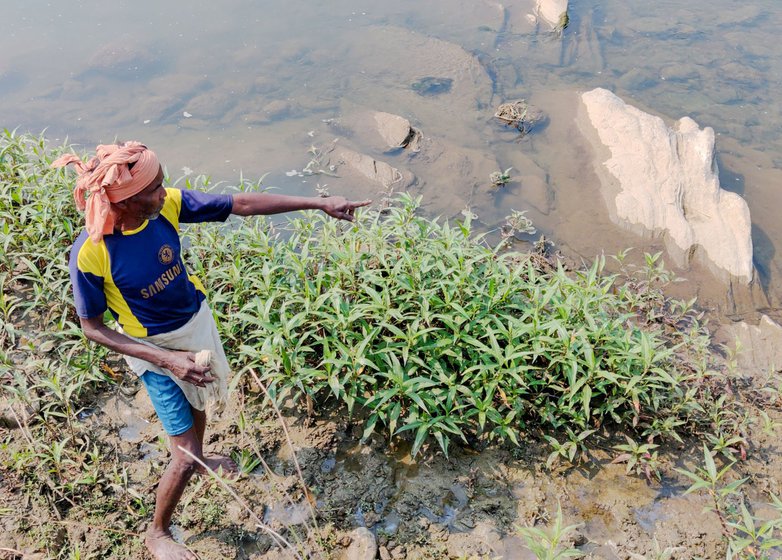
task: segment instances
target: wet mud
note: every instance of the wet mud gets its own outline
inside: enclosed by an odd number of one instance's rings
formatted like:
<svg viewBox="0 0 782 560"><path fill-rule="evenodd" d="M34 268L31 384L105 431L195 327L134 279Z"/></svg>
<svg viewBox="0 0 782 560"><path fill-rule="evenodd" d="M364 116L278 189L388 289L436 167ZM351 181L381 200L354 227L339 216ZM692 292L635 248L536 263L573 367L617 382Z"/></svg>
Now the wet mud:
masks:
<svg viewBox="0 0 782 560"><path fill-rule="evenodd" d="M240 500L231 497L210 477L199 477L190 484L175 515L174 537L204 558L269 559L287 557L257 523L303 542L318 529L331 544L324 557L338 558L350 540L346 536L353 528L366 527L377 541L379 558L497 558L525 560L535 558L516 529L523 526L549 526L560 507L566 524L577 526L564 543L595 559L654 558L655 551L672 549L675 558L721 559L725 551L719 517L708 511L709 499L704 493L685 494L689 481L675 472L674 467L694 468L699 453L695 445L666 450L661 479L626 474L624 465L611 464L609 453L598 452L575 467L563 466L548 470L543 463L549 448L532 440L519 447L454 448L448 459L431 447L412 459L408 441L371 436L367 442L360 441L360 423L337 411L325 411L321 416L308 418L295 406L284 411L291 442L274 419L261 415L245 433L237 432L236 412L216 418L207 431L207 453L225 453L247 447L260 452L266 462L231 485ZM115 395L103 400L87 421L116 447L127 470L127 491L149 500L168 457L162 431L142 389L134 398ZM758 509L765 491L779 491L782 467L775 459L775 438L761 436L749 459L739 465L740 476L750 476L749 494L758 496ZM99 528L83 509L74 507L60 525L71 542L82 542L82 552L98 551L115 516L109 516ZM129 536L127 546L145 559L138 537ZM303 492L293 458L295 454L309 492ZM20 520L7 517L7 529L14 533ZM0 496L5 504L12 496Z"/></svg>

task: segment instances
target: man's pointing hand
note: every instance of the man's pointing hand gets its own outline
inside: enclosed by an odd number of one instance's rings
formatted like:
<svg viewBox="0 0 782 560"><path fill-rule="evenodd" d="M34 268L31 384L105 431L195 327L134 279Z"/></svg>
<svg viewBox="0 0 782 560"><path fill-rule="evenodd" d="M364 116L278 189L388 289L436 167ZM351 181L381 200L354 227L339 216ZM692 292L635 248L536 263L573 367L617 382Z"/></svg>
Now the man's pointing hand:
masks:
<svg viewBox="0 0 782 560"><path fill-rule="evenodd" d="M372 201L368 200L357 202L353 201L349 201L345 198L340 196L322 198L322 203L321 210L333 218L345 220L353 222L355 218L354 214L356 208L369 205Z"/></svg>

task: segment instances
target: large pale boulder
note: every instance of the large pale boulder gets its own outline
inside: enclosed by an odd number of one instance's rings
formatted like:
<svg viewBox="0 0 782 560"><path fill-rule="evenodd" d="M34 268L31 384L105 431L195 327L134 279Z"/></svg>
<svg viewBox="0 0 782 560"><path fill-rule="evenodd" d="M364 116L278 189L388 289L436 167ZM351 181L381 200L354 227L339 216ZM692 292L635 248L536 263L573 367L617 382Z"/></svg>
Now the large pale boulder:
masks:
<svg viewBox="0 0 782 560"><path fill-rule="evenodd" d="M562 25L563 15L567 13L568 7L568 0L537 0L537 6L536 10L540 18L544 19L548 23L553 27Z"/></svg>
<svg viewBox="0 0 782 560"><path fill-rule="evenodd" d="M409 121L402 117L388 113L382 112L377 112L373 114L378 132L386 144L387 148L399 148L407 146L414 137L420 136L420 132L415 131L411 126Z"/></svg>
<svg viewBox="0 0 782 560"><path fill-rule="evenodd" d="M726 280L736 278L741 283L749 284L753 277L751 222L748 206L740 196L720 188L714 149L714 130L708 127L701 129L691 118L683 117L670 129L661 118L643 112L629 105L609 91L600 88L581 94L585 116L581 120L582 128L600 153L606 154L595 162L612 219L622 225L641 233L645 230L663 234L669 253L683 265L697 255L719 276Z"/></svg>

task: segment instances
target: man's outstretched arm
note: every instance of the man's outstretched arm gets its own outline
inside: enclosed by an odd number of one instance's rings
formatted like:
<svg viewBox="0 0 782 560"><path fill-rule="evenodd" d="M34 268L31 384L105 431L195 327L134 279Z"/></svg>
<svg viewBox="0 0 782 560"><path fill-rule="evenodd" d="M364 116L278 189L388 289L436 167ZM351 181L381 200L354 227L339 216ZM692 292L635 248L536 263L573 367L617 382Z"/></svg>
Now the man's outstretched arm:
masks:
<svg viewBox="0 0 782 560"><path fill-rule="evenodd" d="M268 215L301 210L320 210L334 218L353 221L355 209L370 204L370 200L355 202L339 196L323 198L319 197L308 197L292 196L268 193L238 193L233 195L233 203L232 214L241 216Z"/></svg>

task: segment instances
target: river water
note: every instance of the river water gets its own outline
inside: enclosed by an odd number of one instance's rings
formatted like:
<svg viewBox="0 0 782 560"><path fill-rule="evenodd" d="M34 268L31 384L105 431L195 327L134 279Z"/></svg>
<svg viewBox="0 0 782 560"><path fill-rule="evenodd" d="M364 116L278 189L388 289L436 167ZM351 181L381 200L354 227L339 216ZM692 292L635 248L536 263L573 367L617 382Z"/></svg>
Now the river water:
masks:
<svg viewBox="0 0 782 560"><path fill-rule="evenodd" d="M268 173L264 183L282 192L314 194L316 185L327 183L330 192L378 199L379 185L325 176L299 176L313 156L308 149L330 147L334 140L413 172L417 178L410 190L422 195L427 212L453 218L469 207L489 229L498 226L510 209L526 210L538 228L568 253L588 259L602 251L612 254L627 246L655 249L658 241L639 239L612 226L598 193L587 149L577 138L573 123L575 93L598 87L609 88L629 103L672 122L686 115L715 130L722 186L745 197L752 215L755 263L770 300L754 307L777 306L782 296L782 258L774 249L782 237L782 222L777 217L782 181L781 101L782 57L782 5L776 0L656 0L571 0L568 27L559 34L543 23L531 24L532 0L500 4L489 0L367 1L237 0L210 3L133 1L59 3L32 0L4 5L4 32L0 37L0 125L38 133L45 128L51 141L68 139L87 148L116 139L140 139L158 152L172 178L192 172L230 183ZM420 154L382 154L363 144L355 125L371 110L392 112L410 119L434 144ZM547 120L523 139L491 118L500 102L525 98L546 112ZM422 96L412 86L422 78L450 73L455 82L447 94ZM514 180L502 189L489 188L488 171L511 168ZM704 281L700 271L690 271L695 293Z"/></svg>

